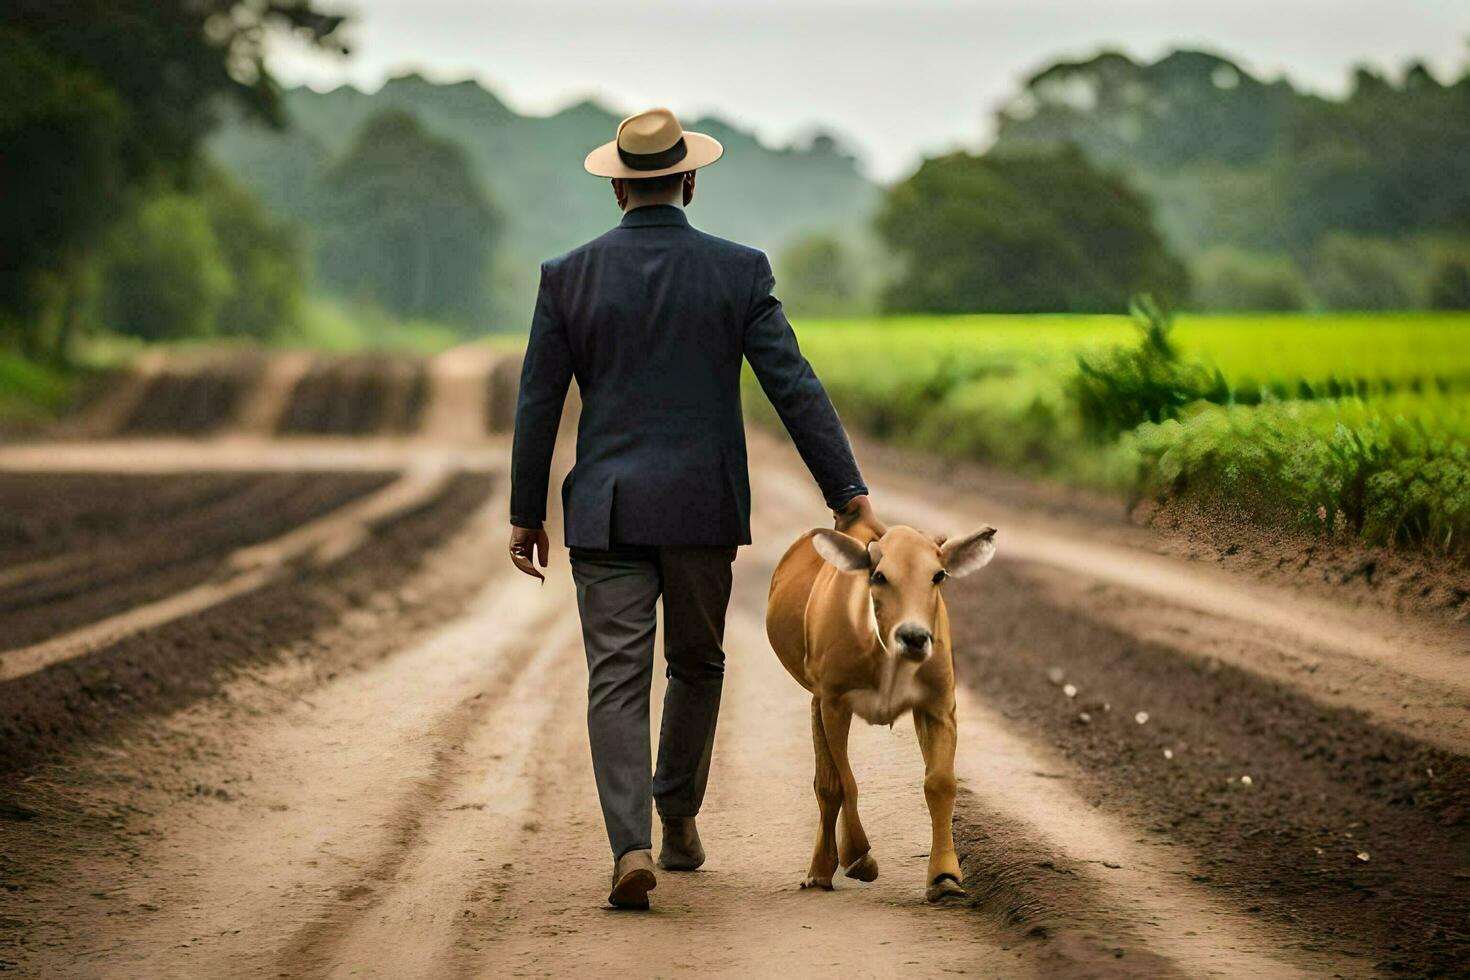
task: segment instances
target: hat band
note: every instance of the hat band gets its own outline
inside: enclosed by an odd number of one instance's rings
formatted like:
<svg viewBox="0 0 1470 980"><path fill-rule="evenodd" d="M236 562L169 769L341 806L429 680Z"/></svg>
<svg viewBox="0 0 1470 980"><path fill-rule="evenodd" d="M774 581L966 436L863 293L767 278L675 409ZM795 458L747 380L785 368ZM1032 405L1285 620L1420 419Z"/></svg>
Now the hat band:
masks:
<svg viewBox="0 0 1470 980"><path fill-rule="evenodd" d="M624 164L631 169L641 171L661 170L676 164L687 156L687 145L685 139L681 136L678 141L665 150L654 153L634 153L623 149L621 145L617 146L618 155Z"/></svg>

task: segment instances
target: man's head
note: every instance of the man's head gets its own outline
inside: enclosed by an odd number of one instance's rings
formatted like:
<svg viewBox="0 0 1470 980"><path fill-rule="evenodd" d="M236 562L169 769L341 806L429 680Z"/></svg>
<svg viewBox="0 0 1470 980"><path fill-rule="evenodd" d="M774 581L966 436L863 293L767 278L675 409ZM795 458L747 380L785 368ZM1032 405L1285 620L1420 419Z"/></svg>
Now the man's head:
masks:
<svg viewBox="0 0 1470 980"><path fill-rule="evenodd" d="M625 211L636 207L658 204L681 204L686 206L693 200L697 176L694 171L642 178L612 178L611 183L614 195L620 208Z"/></svg>
<svg viewBox="0 0 1470 980"><path fill-rule="evenodd" d="M620 123L615 139L588 154L583 166L589 173L611 179L615 196L622 209L654 204L687 204L693 199L696 170L718 160L723 152L722 144L707 135L684 130L670 109L657 108L628 117Z"/></svg>

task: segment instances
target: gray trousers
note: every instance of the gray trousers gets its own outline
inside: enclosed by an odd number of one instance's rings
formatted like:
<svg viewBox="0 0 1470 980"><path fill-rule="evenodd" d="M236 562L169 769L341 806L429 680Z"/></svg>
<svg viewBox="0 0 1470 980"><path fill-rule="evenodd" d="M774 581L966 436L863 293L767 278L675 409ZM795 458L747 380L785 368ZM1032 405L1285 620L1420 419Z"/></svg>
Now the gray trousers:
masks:
<svg viewBox="0 0 1470 980"><path fill-rule="evenodd" d="M608 837L615 860L630 850L651 848L651 803L666 817L694 816L700 808L707 782L724 673L723 635L735 547L620 547L610 551L572 548L571 557L589 673L588 722L594 771ZM656 602L663 596L667 682L656 770L651 765L649 709L654 657Z"/></svg>

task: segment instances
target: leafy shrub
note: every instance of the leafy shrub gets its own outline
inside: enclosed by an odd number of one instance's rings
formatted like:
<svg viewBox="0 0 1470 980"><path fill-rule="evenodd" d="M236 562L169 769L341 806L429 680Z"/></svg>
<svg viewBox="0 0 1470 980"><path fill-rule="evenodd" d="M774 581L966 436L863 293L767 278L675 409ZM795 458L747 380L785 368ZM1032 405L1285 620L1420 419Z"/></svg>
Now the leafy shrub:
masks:
<svg viewBox="0 0 1470 980"><path fill-rule="evenodd" d="M1400 398L1375 403L1356 400L1288 403L1257 408L1203 406L1183 420L1144 425L1123 439L1125 447L1143 462L1140 473L1143 490L1165 497L1183 497L1240 508L1263 523L1357 536L1373 544L1423 545L1442 553L1470 557L1470 451L1463 434L1470 412L1447 399Z"/></svg>
<svg viewBox="0 0 1470 980"><path fill-rule="evenodd" d="M1117 348L1095 359L1078 356L1078 372L1067 386L1086 430L1098 439L1110 439L1145 422L1157 423L1178 417L1183 407L1202 399L1228 401L1229 391L1223 376L1199 363L1182 361L1170 339L1173 317L1148 296L1134 300L1132 311L1136 325L1143 334L1140 345L1132 348Z"/></svg>

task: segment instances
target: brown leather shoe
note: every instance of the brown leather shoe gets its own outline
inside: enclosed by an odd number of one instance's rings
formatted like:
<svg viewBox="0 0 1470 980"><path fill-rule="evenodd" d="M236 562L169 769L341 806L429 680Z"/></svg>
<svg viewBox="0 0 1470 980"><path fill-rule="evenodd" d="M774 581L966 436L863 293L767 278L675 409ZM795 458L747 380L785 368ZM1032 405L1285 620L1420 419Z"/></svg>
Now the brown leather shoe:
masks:
<svg viewBox="0 0 1470 980"><path fill-rule="evenodd" d="M608 899L609 904L617 908L634 909L647 909L649 905L647 893L657 887L651 850L634 850L626 853L618 859L613 870L611 890Z"/></svg>
<svg viewBox="0 0 1470 980"><path fill-rule="evenodd" d="M701 867L705 860L705 853L697 831L694 817L662 817L663 832L659 864L664 869L676 871L691 871Z"/></svg>

